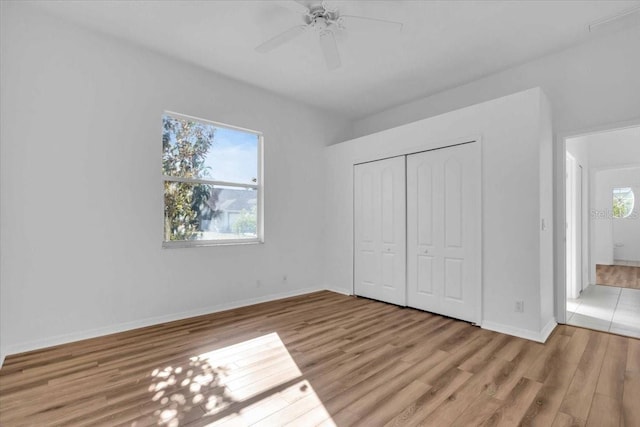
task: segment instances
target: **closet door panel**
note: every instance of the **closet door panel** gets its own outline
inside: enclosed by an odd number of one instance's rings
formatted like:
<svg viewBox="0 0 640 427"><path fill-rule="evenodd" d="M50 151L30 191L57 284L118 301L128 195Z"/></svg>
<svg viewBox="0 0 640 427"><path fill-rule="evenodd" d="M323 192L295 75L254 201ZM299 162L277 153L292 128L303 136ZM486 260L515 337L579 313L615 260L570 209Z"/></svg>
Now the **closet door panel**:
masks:
<svg viewBox="0 0 640 427"><path fill-rule="evenodd" d="M405 157L398 157L354 166L354 245L355 249L354 270L354 294L400 305L406 305L406 216L405 181Z"/></svg>
<svg viewBox="0 0 640 427"><path fill-rule="evenodd" d="M458 248L462 246L462 186L463 173L462 168L456 156L452 156L444 162L444 215L445 237L445 244L447 248ZM443 153L437 153L440 158Z"/></svg>
<svg viewBox="0 0 640 427"><path fill-rule="evenodd" d="M481 281L480 260L481 256L480 239L481 226L480 217L480 157L479 144L471 143L407 156L407 252L408 306L474 322L479 322L479 304Z"/></svg>
<svg viewBox="0 0 640 427"><path fill-rule="evenodd" d="M408 305L429 310L435 313L439 311L440 294L438 288L443 278L442 261L442 241L444 234L441 224L443 211L437 207L442 203L442 191L438 190L442 185L442 166L439 162L437 157L418 154L407 156L407 242L408 246L407 259L407 281Z"/></svg>
<svg viewBox="0 0 640 427"><path fill-rule="evenodd" d="M433 275L434 271L434 257L427 255L418 255L416 260L417 268L415 281L416 291L418 293L429 295L433 295L434 291Z"/></svg>

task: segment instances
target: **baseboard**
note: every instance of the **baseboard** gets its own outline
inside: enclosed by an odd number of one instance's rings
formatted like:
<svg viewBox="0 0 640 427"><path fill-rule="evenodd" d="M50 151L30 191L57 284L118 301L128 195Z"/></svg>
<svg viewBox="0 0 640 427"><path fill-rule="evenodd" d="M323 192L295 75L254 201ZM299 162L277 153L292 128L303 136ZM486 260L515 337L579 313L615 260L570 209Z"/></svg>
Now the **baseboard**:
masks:
<svg viewBox="0 0 640 427"><path fill-rule="evenodd" d="M506 334L542 343L546 342L547 339L557 324L555 319L551 319L541 331L536 331L514 327L495 322L483 321L481 327L492 331Z"/></svg>
<svg viewBox="0 0 640 427"><path fill-rule="evenodd" d="M540 342L544 343L549 337L557 325L556 319L552 317L542 330L540 333L542 339Z"/></svg>
<svg viewBox="0 0 640 427"><path fill-rule="evenodd" d="M330 291L349 296L353 295L353 293L351 289L347 289L347 288L328 286L328 285L323 289Z"/></svg>
<svg viewBox="0 0 640 427"><path fill-rule="evenodd" d="M636 260L626 260L614 259L613 264L613 265L618 266L623 266L640 267L640 261Z"/></svg>
<svg viewBox="0 0 640 427"><path fill-rule="evenodd" d="M135 321L122 323L107 327L78 332L50 337L45 339L37 340L10 345L3 349L2 358L0 362L0 368L5 356L36 350L77 341L93 338L159 324L228 310L290 297L312 293L323 289L321 288L305 288L296 290L274 294L217 305L161 316L152 317Z"/></svg>

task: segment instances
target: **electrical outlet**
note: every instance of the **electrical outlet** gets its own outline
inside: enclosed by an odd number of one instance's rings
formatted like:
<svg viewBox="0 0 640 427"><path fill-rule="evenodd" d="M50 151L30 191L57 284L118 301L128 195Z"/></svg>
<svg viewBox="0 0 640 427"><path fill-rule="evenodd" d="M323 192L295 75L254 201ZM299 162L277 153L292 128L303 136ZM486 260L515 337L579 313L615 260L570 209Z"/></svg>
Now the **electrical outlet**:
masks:
<svg viewBox="0 0 640 427"><path fill-rule="evenodd" d="M256 285L257 287L261 287L262 284L260 280L256 280Z"/></svg>
<svg viewBox="0 0 640 427"><path fill-rule="evenodd" d="M520 313L524 312L524 301L519 300L515 302L515 312L520 312Z"/></svg>
<svg viewBox="0 0 640 427"><path fill-rule="evenodd" d="M287 275L283 275L282 281L283 283L287 283Z"/></svg>

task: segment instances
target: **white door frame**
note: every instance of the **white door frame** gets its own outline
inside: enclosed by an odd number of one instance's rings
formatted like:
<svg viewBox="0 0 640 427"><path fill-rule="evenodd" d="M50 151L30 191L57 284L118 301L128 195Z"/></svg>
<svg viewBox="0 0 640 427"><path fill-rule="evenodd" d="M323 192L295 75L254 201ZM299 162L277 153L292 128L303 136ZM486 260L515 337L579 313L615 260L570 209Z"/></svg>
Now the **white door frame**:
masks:
<svg viewBox="0 0 640 427"><path fill-rule="evenodd" d="M579 207L579 217L578 224L579 228L577 249L579 250L578 261L579 268L578 271L579 285L578 283L580 293L584 290L585 274L584 276L585 266L585 261L584 257L585 247L589 242L585 242L585 236L589 236L589 224L586 225L587 234L585 231L585 221L584 208L585 204L584 183L584 169L582 165L578 163L577 177L579 184L579 189L577 203ZM587 197L587 212L588 210L589 200Z"/></svg>
<svg viewBox="0 0 640 427"><path fill-rule="evenodd" d="M576 236L577 232L576 215L575 209L577 208L576 197L576 192L577 188L576 181L576 168L577 162L574 156L567 152L566 155L566 168L568 169L565 174L565 192L566 196L565 213L566 221L565 225L566 239L565 243L566 251L565 257L566 261L566 272L567 294L572 294L576 292L575 286L576 280L577 261L576 259L577 249L576 245L577 241Z"/></svg>
<svg viewBox="0 0 640 427"><path fill-rule="evenodd" d="M566 227L566 187L565 183L566 169L566 140L571 138L632 127L640 126L640 117L630 120L584 129L557 133L555 138L554 165L554 226L554 243L555 263L554 267L555 297L555 316L558 323L566 323Z"/></svg>
<svg viewBox="0 0 640 427"><path fill-rule="evenodd" d="M567 152L567 166L569 169L566 174L566 212L571 214L567 218L565 230L567 234L566 247L567 272L566 279L569 282L567 286L567 292L573 298L577 298L581 293L583 286L583 237L584 232L583 223L583 181L582 166L578 161L571 153Z"/></svg>

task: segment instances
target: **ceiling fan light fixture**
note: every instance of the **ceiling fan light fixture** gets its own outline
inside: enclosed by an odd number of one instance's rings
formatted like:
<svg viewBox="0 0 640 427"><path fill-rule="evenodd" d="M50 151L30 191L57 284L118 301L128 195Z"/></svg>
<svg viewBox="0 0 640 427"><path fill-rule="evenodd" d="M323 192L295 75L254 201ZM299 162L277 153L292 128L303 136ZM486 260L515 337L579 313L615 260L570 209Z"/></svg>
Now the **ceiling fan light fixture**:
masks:
<svg viewBox="0 0 640 427"><path fill-rule="evenodd" d="M331 24L326 18L320 17L318 17L313 20L312 24L311 24L313 28L319 31L324 31L331 26Z"/></svg>
<svg viewBox="0 0 640 427"><path fill-rule="evenodd" d="M329 2L325 1L313 3L309 6L294 0L281 0L276 3L286 7L290 10L298 11L302 16L305 25L294 27L278 34L255 48L257 52L266 53L288 42L302 34L305 30L312 29L317 32L327 68L331 70L340 67L341 62L336 40L335 34L342 34L351 30L369 32L401 32L403 24L398 22L378 18L350 15L341 15L338 9Z"/></svg>

